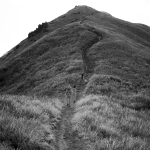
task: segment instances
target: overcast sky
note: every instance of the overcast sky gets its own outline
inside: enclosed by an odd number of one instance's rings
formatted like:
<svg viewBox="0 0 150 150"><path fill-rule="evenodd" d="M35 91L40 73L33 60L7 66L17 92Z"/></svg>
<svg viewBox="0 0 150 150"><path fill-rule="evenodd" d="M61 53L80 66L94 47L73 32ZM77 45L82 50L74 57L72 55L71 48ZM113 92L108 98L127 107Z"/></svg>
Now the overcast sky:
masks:
<svg viewBox="0 0 150 150"><path fill-rule="evenodd" d="M37 26L43 22L47 21L48 22L67 12L69 10L73 8L77 5L86 5L96 9L96 10L103 11L107 12L116 17L125 20L136 23L142 23L147 25L150 26L150 0L75 0L71 1L67 0L0 0L0 57L16 45L21 41L27 37L29 32L34 31Z"/></svg>

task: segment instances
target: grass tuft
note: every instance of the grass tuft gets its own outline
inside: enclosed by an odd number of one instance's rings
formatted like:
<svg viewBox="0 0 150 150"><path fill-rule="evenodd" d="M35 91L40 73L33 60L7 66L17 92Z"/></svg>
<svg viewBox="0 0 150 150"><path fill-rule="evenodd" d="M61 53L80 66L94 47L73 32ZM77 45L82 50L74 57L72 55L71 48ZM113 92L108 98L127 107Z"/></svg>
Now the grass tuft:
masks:
<svg viewBox="0 0 150 150"><path fill-rule="evenodd" d="M31 97L21 96L1 95L0 98L0 141L1 145L0 146L7 150L11 150L15 149L22 150L35 150L39 149L40 150L55 149L55 129L58 122L60 118L61 110L63 106L63 104L57 99L49 99L47 98L39 99ZM2 143L7 143L5 144Z"/></svg>
<svg viewBox="0 0 150 150"><path fill-rule="evenodd" d="M112 99L106 96L92 95L87 95L87 96L79 100L76 104L75 113L72 119L73 129L78 132L78 133L87 143L88 146L89 144L89 149L97 149L116 150L120 149L131 150L148 150L150 146L149 142L150 140L150 120L149 116L145 117L145 112L141 113L132 109L130 109L127 107L123 107L119 104L115 103Z"/></svg>

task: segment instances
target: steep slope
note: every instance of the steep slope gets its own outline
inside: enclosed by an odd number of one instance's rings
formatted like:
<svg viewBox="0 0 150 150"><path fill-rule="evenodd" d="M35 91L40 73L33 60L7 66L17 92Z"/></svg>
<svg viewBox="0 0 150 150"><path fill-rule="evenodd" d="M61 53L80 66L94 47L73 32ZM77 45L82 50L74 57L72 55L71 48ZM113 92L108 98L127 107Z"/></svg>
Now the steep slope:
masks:
<svg viewBox="0 0 150 150"><path fill-rule="evenodd" d="M84 149L93 150L97 149L116 150L120 149L131 150L146 150L150 149L150 134L149 130L150 124L150 38L150 27L140 24L136 24L121 20L114 17L107 13L98 11L86 6L77 6L65 14L52 21L40 24L36 30L29 33L27 38L21 42L0 59L0 93L2 94L38 96L36 97L48 96L48 101L52 101L53 97L61 99L63 103L61 107L64 106L66 98L66 91L69 85L78 87L82 90L77 92L77 102L73 108L62 107L62 112L60 120L56 126L56 138L53 142L53 149ZM7 112L12 111L9 105L6 107L1 107L2 111ZM17 97L14 101L16 101L13 111L18 111L18 101ZM84 72L84 84L81 84L81 76ZM46 125L52 120L48 118L44 125ZM38 108L34 102L35 114ZM47 103L41 108L44 112ZM7 103L2 98L1 103ZM60 147L62 141L64 147ZM5 141L4 136L1 140ZM28 102L25 106L28 108ZM0 146L5 147L3 143ZM12 98L10 102L13 104ZM5 120L1 120L3 121L5 126ZM85 143L82 146L81 142ZM42 104L38 101L40 106ZM16 122L19 120L15 118ZM79 144L79 147L75 147ZM67 144L65 148L65 143Z"/></svg>
<svg viewBox="0 0 150 150"><path fill-rule="evenodd" d="M150 40L150 30L147 26L131 23L117 19L106 13L97 11L87 6L78 6L49 23L45 23L39 26L39 28L29 34L28 39L26 39L14 48L6 55L0 59L0 90L2 93L25 94L37 93L51 96L56 94L61 95L64 89L66 78L71 78L70 82L74 83L78 78L77 74L84 71L90 76L95 73L117 75L123 77L127 80L129 80L136 86L149 87L149 76ZM136 89L139 87L133 87Z"/></svg>

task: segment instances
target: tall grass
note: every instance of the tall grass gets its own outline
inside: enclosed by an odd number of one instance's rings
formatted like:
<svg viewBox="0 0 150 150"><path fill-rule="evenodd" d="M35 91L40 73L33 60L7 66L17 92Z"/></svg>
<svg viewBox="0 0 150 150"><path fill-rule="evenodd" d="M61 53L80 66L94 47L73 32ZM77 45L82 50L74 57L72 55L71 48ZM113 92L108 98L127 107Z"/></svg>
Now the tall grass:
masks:
<svg viewBox="0 0 150 150"><path fill-rule="evenodd" d="M9 149L11 150L15 149L26 150L31 150L29 149L35 150L39 149L40 150L55 149L56 142L55 139L55 133L57 122L59 121L61 110L63 106L63 104L57 99L52 99L44 98L38 99L35 97L18 96L6 95L1 95L0 98L0 147L1 147L7 150Z"/></svg>
<svg viewBox="0 0 150 150"><path fill-rule="evenodd" d="M150 149L150 117L148 114L147 116L145 112L139 112L120 105L111 100L110 98L106 96L92 95L87 95L87 96L79 100L76 104L75 113L72 119L73 129L78 132L79 136L81 136L85 141L86 139L87 144L91 150L97 149L114 150L123 150L121 149L130 150L146 150Z"/></svg>

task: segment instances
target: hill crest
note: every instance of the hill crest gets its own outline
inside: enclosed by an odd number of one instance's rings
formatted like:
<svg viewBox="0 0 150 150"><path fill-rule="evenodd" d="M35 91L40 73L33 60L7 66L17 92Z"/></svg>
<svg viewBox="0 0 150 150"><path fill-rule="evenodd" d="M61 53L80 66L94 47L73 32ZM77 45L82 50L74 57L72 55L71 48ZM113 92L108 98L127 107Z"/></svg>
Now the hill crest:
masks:
<svg viewBox="0 0 150 150"><path fill-rule="evenodd" d="M29 33L28 37L21 42L0 59L0 149L7 150L12 150L16 149L25 150L46 150L50 149L57 150L75 150L79 149L86 150L96 150L100 149L111 150L150 150L150 51L150 28L144 25L134 24L111 16L105 13L99 12L87 6L78 6L71 10L67 13L49 22L42 23L33 31Z"/></svg>
<svg viewBox="0 0 150 150"><path fill-rule="evenodd" d="M28 38L24 40L15 47L6 55L0 59L1 64L0 65L0 91L6 93L32 93L42 93L51 96L46 91L49 89L54 88L60 94L62 89L56 87L65 82L65 79L55 84L57 85L50 87L54 79L62 75L66 78L72 78L73 82L77 81L78 76L81 72L85 72L88 78L96 73L97 74L101 73L114 75L125 76L122 74L127 74L126 81L129 75L133 82L138 84L137 74L143 80L144 84L147 79L142 75L140 70L135 69L137 73L134 75L133 71L128 72L125 68L131 69L131 65L128 64L135 64L135 66L140 66L148 76L149 71L146 66L149 68L150 48L150 35L149 28L144 26L139 26L139 24L135 24L118 19L104 13L106 15L101 15L102 13L92 8L85 6L76 6L74 9L50 22L47 22L39 25L37 29L29 34ZM109 63L112 68L113 69L107 70ZM113 62L117 63L117 66L112 66ZM146 86L149 86L149 81L146 82ZM118 65L123 66L119 70ZM45 86L45 88L41 89L41 86ZM112 70L117 70L116 73ZM126 60L128 63L124 64Z"/></svg>

